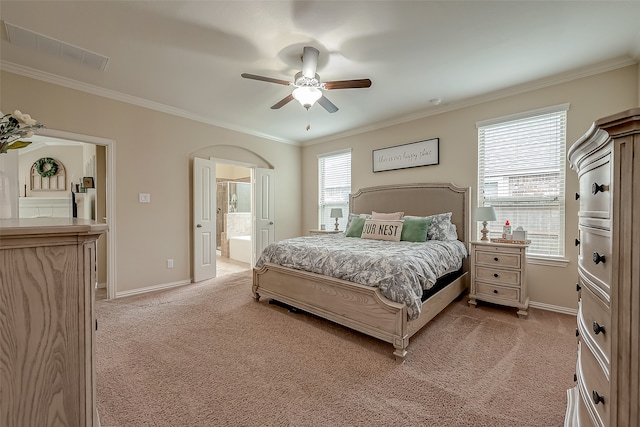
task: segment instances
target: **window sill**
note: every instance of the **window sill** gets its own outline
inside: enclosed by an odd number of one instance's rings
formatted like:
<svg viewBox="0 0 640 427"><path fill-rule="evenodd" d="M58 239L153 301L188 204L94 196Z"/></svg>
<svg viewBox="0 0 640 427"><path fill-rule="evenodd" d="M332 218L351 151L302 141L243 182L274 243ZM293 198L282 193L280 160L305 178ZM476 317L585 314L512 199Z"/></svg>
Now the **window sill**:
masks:
<svg viewBox="0 0 640 427"><path fill-rule="evenodd" d="M570 261L570 260L564 258L556 257L529 256L528 256L527 257L527 263L534 265L542 265L546 266L566 268Z"/></svg>

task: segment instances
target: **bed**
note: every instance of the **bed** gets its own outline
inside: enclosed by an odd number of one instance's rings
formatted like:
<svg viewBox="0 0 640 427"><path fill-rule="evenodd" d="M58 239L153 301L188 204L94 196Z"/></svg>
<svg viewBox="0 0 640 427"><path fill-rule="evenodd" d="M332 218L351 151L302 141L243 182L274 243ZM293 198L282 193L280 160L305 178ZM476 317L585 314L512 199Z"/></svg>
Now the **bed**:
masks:
<svg viewBox="0 0 640 427"><path fill-rule="evenodd" d="M253 295L257 302L261 298L274 300L318 316L390 343L394 346L393 356L400 362L404 361L411 337L468 288L469 262L465 256L459 271L447 275L445 284L435 287L435 291L422 302L417 317L414 309L411 314L407 304L395 302L384 296L380 289L317 273L282 266L268 261L253 269ZM451 221L455 226L459 240L467 249L470 235L470 189L458 187L449 183L429 183L425 184L402 184L372 187L361 189L350 196L350 213L391 212L403 211L405 215L426 216L448 212L452 212Z"/></svg>

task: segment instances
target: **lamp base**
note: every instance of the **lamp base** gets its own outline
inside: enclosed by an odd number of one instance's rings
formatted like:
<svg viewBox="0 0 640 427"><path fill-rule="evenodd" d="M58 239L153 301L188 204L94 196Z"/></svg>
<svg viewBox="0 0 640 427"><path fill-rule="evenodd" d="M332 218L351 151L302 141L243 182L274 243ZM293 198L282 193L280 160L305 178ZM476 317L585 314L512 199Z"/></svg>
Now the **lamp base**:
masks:
<svg viewBox="0 0 640 427"><path fill-rule="evenodd" d="M483 225L483 229L481 230L482 236L481 241L488 241L487 235L489 232L489 230L487 228L487 221L483 221L482 223Z"/></svg>
<svg viewBox="0 0 640 427"><path fill-rule="evenodd" d="M337 217L334 219L336 220L335 223L335 230L333 231L339 231L339 221Z"/></svg>

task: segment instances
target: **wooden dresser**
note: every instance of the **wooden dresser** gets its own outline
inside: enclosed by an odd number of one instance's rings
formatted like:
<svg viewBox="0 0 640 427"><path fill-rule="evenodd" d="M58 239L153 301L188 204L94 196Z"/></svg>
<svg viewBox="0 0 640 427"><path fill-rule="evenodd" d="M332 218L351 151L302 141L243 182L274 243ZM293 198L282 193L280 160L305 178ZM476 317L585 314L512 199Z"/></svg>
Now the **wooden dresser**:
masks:
<svg viewBox="0 0 640 427"><path fill-rule="evenodd" d="M589 131L568 150L568 158L571 166L578 174L580 192L575 196L579 207L579 228L576 241L579 248L577 291L579 296L577 323L578 340L576 372L576 386L568 391L568 402L565 426L640 426L640 133L640 107L596 121Z"/></svg>
<svg viewBox="0 0 640 427"><path fill-rule="evenodd" d="M106 224L97 224L89 221L64 218L0 219L0 426L99 426L95 403L95 372L94 368L95 324L94 313L96 240L107 228Z"/></svg>
<svg viewBox="0 0 640 427"><path fill-rule="evenodd" d="M468 303L475 306L479 300L518 308L518 317L528 316L529 299L527 286L526 265L526 253L528 245L524 244L516 244L496 243L481 241L470 242L471 250L471 283Z"/></svg>

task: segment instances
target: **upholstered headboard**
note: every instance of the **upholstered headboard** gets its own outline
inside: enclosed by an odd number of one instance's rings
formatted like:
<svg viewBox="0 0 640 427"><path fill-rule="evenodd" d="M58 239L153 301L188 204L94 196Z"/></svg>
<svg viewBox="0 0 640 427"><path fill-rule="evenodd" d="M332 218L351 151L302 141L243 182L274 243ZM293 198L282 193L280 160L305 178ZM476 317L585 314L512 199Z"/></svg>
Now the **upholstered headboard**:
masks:
<svg viewBox="0 0 640 427"><path fill-rule="evenodd" d="M363 188L350 195L350 203L349 207L350 213L358 214L375 212L391 212L402 211L406 215L425 216L448 212L452 212L451 222L456 225L459 240L468 243L471 237L471 215L470 211L471 197L471 189L458 187L451 183L423 183L419 184L400 184Z"/></svg>

